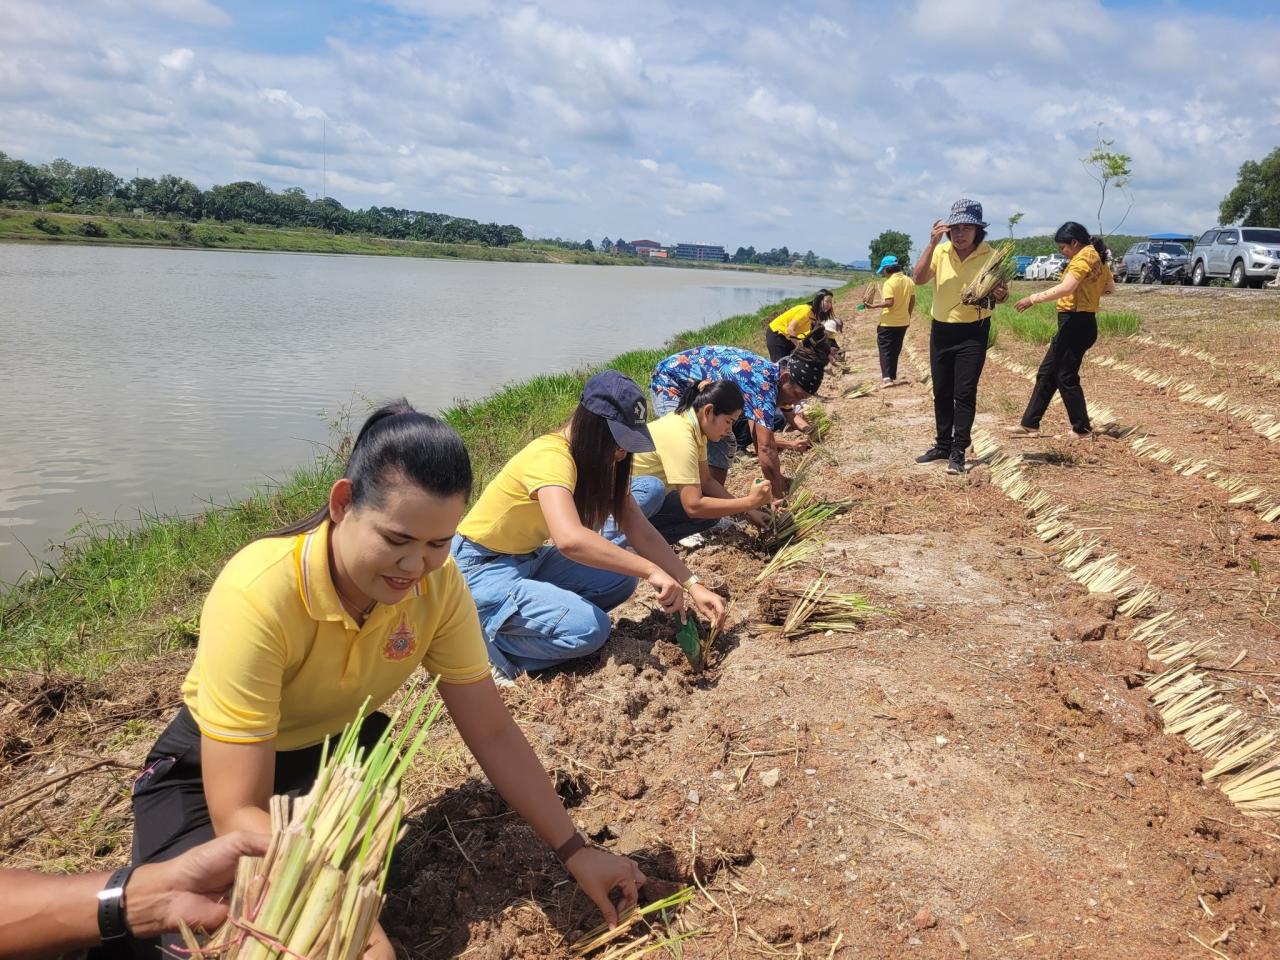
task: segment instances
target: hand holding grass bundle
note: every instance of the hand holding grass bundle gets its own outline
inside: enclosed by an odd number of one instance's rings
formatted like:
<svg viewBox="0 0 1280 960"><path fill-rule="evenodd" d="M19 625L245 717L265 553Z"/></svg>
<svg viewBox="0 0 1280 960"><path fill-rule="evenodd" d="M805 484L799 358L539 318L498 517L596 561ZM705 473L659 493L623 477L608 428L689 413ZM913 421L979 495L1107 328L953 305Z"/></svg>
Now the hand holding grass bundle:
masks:
<svg viewBox="0 0 1280 960"><path fill-rule="evenodd" d="M1001 287L1006 287L1017 275L1017 264L1012 243L1006 242L990 254L978 275L962 292L961 301L967 305L989 306L990 297Z"/></svg>
<svg viewBox="0 0 1280 960"><path fill-rule="evenodd" d="M367 752L358 747L357 738L368 700L332 748L326 739L320 771L310 792L303 797L275 796L271 799L272 838L264 858L242 858L232 892L227 922L203 946L188 927L181 930L193 960L274 960L285 957L324 960L358 960L366 951L384 901L384 886L404 807L398 786L441 709L434 682L421 694L410 694L408 717L398 736L391 731L404 710L397 710L386 730Z"/></svg>

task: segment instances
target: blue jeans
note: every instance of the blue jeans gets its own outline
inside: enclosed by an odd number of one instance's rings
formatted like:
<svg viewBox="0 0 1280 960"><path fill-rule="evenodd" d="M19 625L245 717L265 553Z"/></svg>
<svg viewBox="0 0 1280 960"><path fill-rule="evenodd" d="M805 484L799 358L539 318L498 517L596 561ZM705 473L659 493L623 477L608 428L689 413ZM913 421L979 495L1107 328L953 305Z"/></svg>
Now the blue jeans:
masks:
<svg viewBox="0 0 1280 960"><path fill-rule="evenodd" d="M721 441L708 442L708 460L709 466L725 470L729 469L736 455L738 443L732 430ZM678 400L658 393L650 393L656 416L660 417L675 411L678 405ZM745 422L745 418L741 418L739 422Z"/></svg>
<svg viewBox="0 0 1280 960"><path fill-rule="evenodd" d="M667 492L662 480L654 476L636 476L631 478L630 489L631 495L645 516L670 545L690 535L709 529L717 523L717 519L697 519L689 517L680 500L678 489ZM611 515L600 534L625 548L630 546L614 519Z"/></svg>
<svg viewBox="0 0 1280 960"><path fill-rule="evenodd" d="M595 653L604 644L611 627L607 612L629 599L639 582L634 577L589 567L566 558L555 546L544 546L531 553L514 555L494 552L457 534L450 549L476 603L483 633L491 662L510 675L552 667Z"/></svg>

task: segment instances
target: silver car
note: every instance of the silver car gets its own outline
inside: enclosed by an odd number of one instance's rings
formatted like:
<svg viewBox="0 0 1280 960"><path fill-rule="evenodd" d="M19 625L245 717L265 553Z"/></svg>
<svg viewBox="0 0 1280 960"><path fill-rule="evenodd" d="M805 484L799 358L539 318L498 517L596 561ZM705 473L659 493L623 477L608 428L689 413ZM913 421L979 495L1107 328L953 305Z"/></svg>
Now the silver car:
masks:
<svg viewBox="0 0 1280 960"><path fill-rule="evenodd" d="M1188 261L1188 252L1182 244L1172 241L1143 241L1131 245L1119 262L1115 274L1125 283L1146 282L1142 271L1152 256L1160 260L1161 273L1174 272L1180 266L1184 266Z"/></svg>
<svg viewBox="0 0 1280 960"><path fill-rule="evenodd" d="M1204 233L1195 244L1191 256L1192 267L1191 282L1198 287L1204 285L1210 277L1228 277L1233 287L1260 287L1267 281L1280 275L1280 229L1253 227L1217 227Z"/></svg>

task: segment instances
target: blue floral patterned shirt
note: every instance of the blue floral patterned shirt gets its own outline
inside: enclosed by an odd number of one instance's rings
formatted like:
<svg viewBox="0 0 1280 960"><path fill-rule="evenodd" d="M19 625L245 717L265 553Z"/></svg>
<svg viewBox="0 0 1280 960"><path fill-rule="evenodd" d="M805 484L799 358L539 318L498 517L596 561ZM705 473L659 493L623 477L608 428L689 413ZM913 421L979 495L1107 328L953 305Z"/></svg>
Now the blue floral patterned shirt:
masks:
<svg viewBox="0 0 1280 960"><path fill-rule="evenodd" d="M779 367L765 358L745 350L729 346L713 345L690 349L666 358L657 365L649 386L654 395L678 398L687 386L706 380L730 380L738 384L743 393L745 402L744 416L771 429L778 415Z"/></svg>

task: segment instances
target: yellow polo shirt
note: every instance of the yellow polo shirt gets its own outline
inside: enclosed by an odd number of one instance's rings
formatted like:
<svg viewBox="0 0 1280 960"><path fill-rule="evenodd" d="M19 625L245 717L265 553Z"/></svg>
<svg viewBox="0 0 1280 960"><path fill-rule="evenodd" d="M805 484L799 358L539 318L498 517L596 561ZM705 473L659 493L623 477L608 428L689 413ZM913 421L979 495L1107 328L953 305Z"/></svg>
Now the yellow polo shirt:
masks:
<svg viewBox="0 0 1280 960"><path fill-rule="evenodd" d="M941 242L935 249L931 261L934 277L935 289L932 308L932 319L945 323L973 323L990 316L992 311L962 304L961 299L964 288L977 278L992 251L991 247L984 241L962 262L953 250L950 240Z"/></svg>
<svg viewBox="0 0 1280 960"><path fill-rule="evenodd" d="M788 329L792 322L796 322L799 339L805 337L811 332L814 320L813 310L810 304L802 303L787 310L770 322L769 329L783 336L789 336Z"/></svg>
<svg viewBox="0 0 1280 960"><path fill-rule="evenodd" d="M1092 245L1087 245L1072 258L1063 273L1078 277L1079 284L1074 292L1058 299L1056 303L1057 310L1063 312L1075 311L1096 313L1099 308L1104 289L1111 276L1109 267L1105 264Z"/></svg>
<svg viewBox="0 0 1280 960"><path fill-rule="evenodd" d="M369 696L371 711L380 707L421 664L445 683L470 683L489 675L489 664L473 599L452 558L438 570L424 576L409 594L395 606L376 605L362 627L344 610L331 578L328 556L329 521L309 533L255 541L238 552L221 571L203 605L196 656L182 686L182 697L203 734L223 742L250 743L276 739L276 750L287 751L314 745L341 731Z"/></svg>
<svg viewBox="0 0 1280 960"><path fill-rule="evenodd" d="M533 495L544 486L560 486L572 492L576 487L577 468L570 451L568 440L562 432L537 437L509 460L489 484L460 524L458 532L467 538L495 552L515 555L533 552L546 543L550 534L540 506Z"/></svg>
<svg viewBox="0 0 1280 960"><path fill-rule="evenodd" d="M671 412L648 425L656 449L652 452L633 455L632 476L655 476L662 480L667 489L685 485L699 485L701 481L700 464L707 461L707 440L692 409L681 413Z"/></svg>
<svg viewBox="0 0 1280 960"><path fill-rule="evenodd" d="M910 325L910 301L914 293L915 283L903 273L899 272L891 275L884 283L882 289L882 300L893 298L894 302L892 308L883 308L879 325L889 327L905 327Z"/></svg>

